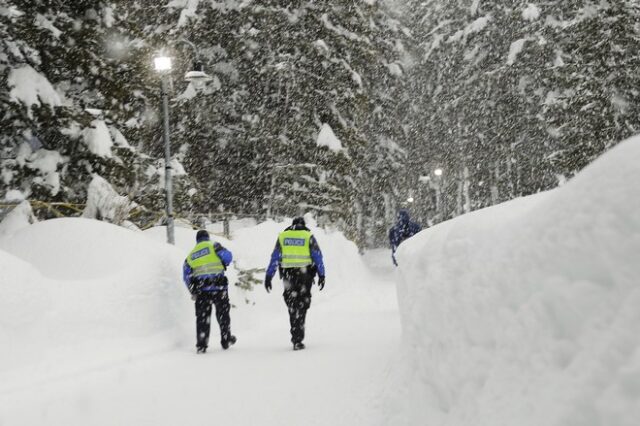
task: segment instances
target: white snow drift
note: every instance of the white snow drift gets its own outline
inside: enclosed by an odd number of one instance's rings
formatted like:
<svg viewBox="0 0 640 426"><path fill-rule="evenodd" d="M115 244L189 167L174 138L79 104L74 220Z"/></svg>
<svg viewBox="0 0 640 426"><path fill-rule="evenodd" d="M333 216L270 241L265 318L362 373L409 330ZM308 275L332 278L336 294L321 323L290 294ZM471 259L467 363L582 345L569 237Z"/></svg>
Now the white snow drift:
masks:
<svg viewBox="0 0 640 426"><path fill-rule="evenodd" d="M562 426L571 425L636 425L640 415L640 264L637 257L640 252L640 138L633 138L610 151L567 184L555 190L472 213L430 229L402 245L399 252L402 279L398 291L407 356L407 382L394 390L400 395L391 409L389 424Z"/></svg>
<svg viewBox="0 0 640 426"><path fill-rule="evenodd" d="M473 425L563 426L568 425L631 426L640 418L640 261L640 188L640 137L619 145L559 189L468 214L425 231L400 246L399 294L405 358L394 360L398 331L389 287L366 268L354 245L339 233L312 228L324 252L327 268L327 289L315 297L307 326L309 350L295 353L289 347L286 311L275 281L273 294L267 295L260 286L250 293L232 286L232 324L241 342L228 354L218 350L198 359L193 353L193 307L181 283L180 268L187 250L193 245L195 230L177 228L178 248L165 245L163 228L139 232L88 219L59 219L29 225L23 221L5 225L5 235L0 240L0 423L5 424L203 424L210 420L212 411L223 424L304 424L312 419L316 424ZM234 226L231 240L218 239L235 253L235 265L227 271L233 284L243 269L261 280L277 235L288 223L271 221L256 225L247 220L245 228ZM225 398L211 398L211 389L224 389ZM374 272L384 277L386 269L381 267Z"/></svg>
<svg viewBox="0 0 640 426"><path fill-rule="evenodd" d="M12 382L9 377L41 378L127 357L175 345L185 337L183 331L185 308L181 303L180 268L182 253L170 246L156 244L140 234L95 220L73 219L56 219L33 224L0 240L0 344L0 383L6 385ZM32 370L35 365L42 369L36 374L25 374L24 368Z"/></svg>
<svg viewBox="0 0 640 426"><path fill-rule="evenodd" d="M26 202L0 224L0 327L0 383L10 383L9 376L19 377L25 368L42 367L39 374L46 376L79 369L180 345L191 348L193 331L192 304L182 283L181 268L185 256L195 243L195 229L176 228L177 247L166 245L165 228L154 228L143 233L94 220L82 219L56 219L30 225L28 206ZM254 278L261 281L277 236L290 223L269 221L262 224L235 230L232 242L217 236L213 237L233 251L236 264L229 269L232 303L237 306L233 314L234 325L250 328L260 321L283 313L281 296L265 294L261 285L254 291L246 291L236 287L239 271L255 269ZM349 281L341 283L336 279L347 274L366 274L355 245L338 232L329 232L313 227L320 244L326 245L329 292L341 293L355 285ZM253 307L256 302L260 305L259 312Z"/></svg>
<svg viewBox="0 0 640 426"><path fill-rule="evenodd" d="M193 304L181 283L180 270L184 257L195 241L195 229L176 228L177 247L167 246L163 227L139 232L88 219L50 220L11 231L11 236L0 239L0 425L209 424L213 415L220 424L246 425L257 424L272 425L316 423L338 425L373 424L378 417L376 397L380 393L399 335L393 284L376 280L365 270L355 245L338 232L319 230L307 219L324 252L328 273L327 286L321 294L314 288L314 302L307 319L307 351L291 351L287 311L281 295L282 284L274 279L274 291L268 295L260 285L248 292L235 286L240 270L265 268L279 232L291 222L268 222L257 225L249 220L232 222L233 240L214 237L233 251L237 263L227 271L231 280L232 327L240 342L226 353L213 342L206 356L195 355ZM256 270L255 277L262 280L264 270ZM211 342L218 340L215 324Z"/></svg>

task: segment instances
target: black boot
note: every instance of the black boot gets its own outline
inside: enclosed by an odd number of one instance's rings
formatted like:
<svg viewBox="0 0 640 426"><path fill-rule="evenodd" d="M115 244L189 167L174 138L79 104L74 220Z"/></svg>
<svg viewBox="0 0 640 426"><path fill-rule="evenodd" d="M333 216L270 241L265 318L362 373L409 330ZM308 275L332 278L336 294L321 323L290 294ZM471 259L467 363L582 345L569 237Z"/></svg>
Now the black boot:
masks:
<svg viewBox="0 0 640 426"><path fill-rule="evenodd" d="M229 347L233 345L237 342L237 338L233 335L230 335L228 339L224 340L221 341L221 345L224 350L228 349Z"/></svg>
<svg viewBox="0 0 640 426"><path fill-rule="evenodd" d="M206 353L207 347L205 346L198 346L197 348L197 352L198 354L202 354Z"/></svg>
<svg viewBox="0 0 640 426"><path fill-rule="evenodd" d="M298 342L293 344L293 350L296 351L305 349L305 345L301 342Z"/></svg>

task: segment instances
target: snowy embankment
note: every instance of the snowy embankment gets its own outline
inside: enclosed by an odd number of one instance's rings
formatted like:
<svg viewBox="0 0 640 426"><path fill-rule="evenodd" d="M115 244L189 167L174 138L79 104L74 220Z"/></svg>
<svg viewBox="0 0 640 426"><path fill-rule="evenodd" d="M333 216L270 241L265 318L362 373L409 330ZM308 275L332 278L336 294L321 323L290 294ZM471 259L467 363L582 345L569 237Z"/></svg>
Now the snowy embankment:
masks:
<svg viewBox="0 0 640 426"><path fill-rule="evenodd" d="M220 350L215 322L208 354L196 356L193 305L182 285L179 273L184 256L194 245L195 230L176 228L177 247L166 246L164 228L156 228L141 233L87 219L63 219L31 224L20 220L12 235L0 239L0 348L0 424L112 425L116 424L161 425L217 423L239 425L296 425L301 424L338 425L375 424L380 417L379 397L393 363L400 334L394 285L379 275L392 269L386 252L383 256L388 268L378 270L375 279L365 266L354 244L339 233L311 227L324 252L327 271L327 286L321 294L314 287L312 307L307 316L307 351L291 351L287 310L281 295L281 283L274 279L274 291L267 295L261 283L267 263L278 233L290 223L232 224L232 240L217 239L233 251L236 263L228 272L232 285L252 271L260 282L249 292L233 285L230 291L232 328L239 342L228 351Z"/></svg>
<svg viewBox="0 0 640 426"><path fill-rule="evenodd" d="M640 414L640 189L640 137L618 145L561 188L472 213L425 231L400 247L401 278L398 290L408 373L397 379L405 381L394 390L398 395L389 406L389 424L562 426L569 425L637 425Z"/></svg>
<svg viewBox="0 0 640 426"><path fill-rule="evenodd" d="M182 283L181 268L185 256L195 243L195 230L176 227L177 247L166 245L165 228L154 228L144 232L134 231L90 219L56 219L29 225L30 210L27 206L6 218L0 240L0 345L0 391L25 386L30 383L71 374L178 347L192 350L194 343L193 305ZM286 316L280 295L267 295L260 284L278 233L289 223L269 222L235 230L232 241L213 236L234 252L235 264L228 272L231 284L232 318L235 329L248 330ZM341 234L313 228L319 240L325 247L329 273L325 301L343 293L350 283L337 283L338 273L365 274L355 246ZM252 291L237 287L239 270L257 269L253 275L260 285Z"/></svg>
<svg viewBox="0 0 640 426"><path fill-rule="evenodd" d="M12 382L11 377L38 378L69 373L81 368L124 359L176 345L184 339L184 318L190 318L181 300L180 273L181 252L174 247L156 244L142 234L94 220L78 219L56 219L31 225L0 241L0 347L0 374L4 386ZM32 370L36 367L41 369L26 375L24 369Z"/></svg>

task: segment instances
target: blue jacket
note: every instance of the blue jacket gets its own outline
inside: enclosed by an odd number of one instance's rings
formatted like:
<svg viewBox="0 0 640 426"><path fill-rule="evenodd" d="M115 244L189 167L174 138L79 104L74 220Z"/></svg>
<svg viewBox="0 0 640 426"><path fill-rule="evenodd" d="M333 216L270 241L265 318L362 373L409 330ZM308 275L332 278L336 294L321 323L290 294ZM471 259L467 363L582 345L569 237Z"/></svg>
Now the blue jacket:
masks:
<svg viewBox="0 0 640 426"><path fill-rule="evenodd" d="M228 283L224 273L212 274L195 278L191 276L192 270L186 260L183 262L183 281L191 293L196 286L201 291L211 292L225 290L228 288ZM216 242L214 244L214 248L217 254L224 265L225 269L229 266L233 259L232 253L220 244Z"/></svg>
<svg viewBox="0 0 640 426"><path fill-rule="evenodd" d="M325 277L325 269L323 261L323 256L315 237L312 235L309 243L313 264L319 277ZM277 240L271 256L270 262L267 268L266 275L268 278L272 278L280 265L282 258L282 253L279 240ZM310 230L303 225L297 225L286 228L286 230L304 230L308 231Z"/></svg>
<svg viewBox="0 0 640 426"><path fill-rule="evenodd" d="M399 245L405 240L420 232L422 228L419 224L411 221L409 214L406 210L400 210L398 214L398 221L389 231L389 239L393 254Z"/></svg>

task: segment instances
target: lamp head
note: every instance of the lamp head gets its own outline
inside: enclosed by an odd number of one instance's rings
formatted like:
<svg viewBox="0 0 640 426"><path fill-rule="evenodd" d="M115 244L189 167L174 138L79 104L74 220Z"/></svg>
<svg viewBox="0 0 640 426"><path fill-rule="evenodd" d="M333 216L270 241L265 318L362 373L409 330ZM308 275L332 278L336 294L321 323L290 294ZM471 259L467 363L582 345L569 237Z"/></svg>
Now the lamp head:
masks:
<svg viewBox="0 0 640 426"><path fill-rule="evenodd" d="M156 71L159 72L167 72L171 70L172 68L172 61L170 57L163 56L159 56L159 57L154 58L154 66Z"/></svg>
<svg viewBox="0 0 640 426"><path fill-rule="evenodd" d="M193 83L197 86L199 86L206 82L211 80L213 78L207 74L204 70L204 66L202 62L196 61L193 65L193 69L185 74L185 81Z"/></svg>

